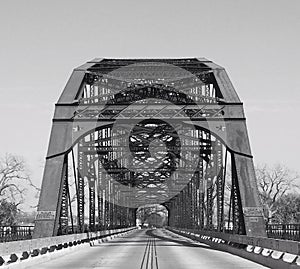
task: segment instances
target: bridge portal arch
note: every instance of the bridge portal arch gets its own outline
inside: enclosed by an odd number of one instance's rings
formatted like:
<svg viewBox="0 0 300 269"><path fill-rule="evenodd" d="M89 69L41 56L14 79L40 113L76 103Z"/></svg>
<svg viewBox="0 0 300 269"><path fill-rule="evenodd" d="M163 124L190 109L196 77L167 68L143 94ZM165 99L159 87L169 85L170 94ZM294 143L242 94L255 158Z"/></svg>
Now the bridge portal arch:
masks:
<svg viewBox="0 0 300 269"><path fill-rule="evenodd" d="M43 178L42 187L35 226L35 237L51 236L61 234L131 226L135 226L136 208L144 204L158 203L166 206L169 211L169 225L176 227L215 230L223 232L229 229L234 233L261 236L266 236L262 209L258 194L243 106L227 75L225 69L204 58L189 58L187 59L95 59L75 69L56 105Z"/></svg>

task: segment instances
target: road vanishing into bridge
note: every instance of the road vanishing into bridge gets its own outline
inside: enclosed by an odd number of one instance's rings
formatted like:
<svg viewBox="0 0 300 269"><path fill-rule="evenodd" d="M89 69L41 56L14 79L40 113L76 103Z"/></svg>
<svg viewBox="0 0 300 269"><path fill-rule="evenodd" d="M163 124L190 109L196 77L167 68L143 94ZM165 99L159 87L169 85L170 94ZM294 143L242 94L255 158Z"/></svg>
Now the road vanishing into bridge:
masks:
<svg viewBox="0 0 300 269"><path fill-rule="evenodd" d="M33 265L25 268L31 268L48 269L53 268L57 269L61 268L66 269L81 269L94 268L111 269L115 268L122 269L191 269L220 268L224 269L241 268L268 268L234 255L214 249L206 245L178 235L164 229L143 229L141 230L135 230L122 237L117 237L107 242L95 245L91 247L88 246L77 251L73 251L63 256L52 259L42 263Z"/></svg>

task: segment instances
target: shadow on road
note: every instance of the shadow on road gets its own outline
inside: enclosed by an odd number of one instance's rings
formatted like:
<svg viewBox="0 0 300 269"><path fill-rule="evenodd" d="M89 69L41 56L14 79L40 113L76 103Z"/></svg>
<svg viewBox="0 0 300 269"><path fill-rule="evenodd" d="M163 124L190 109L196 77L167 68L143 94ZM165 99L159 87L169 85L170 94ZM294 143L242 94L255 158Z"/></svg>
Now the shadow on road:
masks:
<svg viewBox="0 0 300 269"><path fill-rule="evenodd" d="M154 237L161 240L161 241L166 242L171 242L176 243L182 245L180 246L195 247L202 248L211 249L211 247L207 246L203 244L204 245L199 245L199 243L188 242L179 238L171 238L170 235L163 236L156 233L154 232L157 230L148 230L147 232L146 230L146 235ZM187 240L189 240L188 237ZM157 244L160 245L160 243Z"/></svg>

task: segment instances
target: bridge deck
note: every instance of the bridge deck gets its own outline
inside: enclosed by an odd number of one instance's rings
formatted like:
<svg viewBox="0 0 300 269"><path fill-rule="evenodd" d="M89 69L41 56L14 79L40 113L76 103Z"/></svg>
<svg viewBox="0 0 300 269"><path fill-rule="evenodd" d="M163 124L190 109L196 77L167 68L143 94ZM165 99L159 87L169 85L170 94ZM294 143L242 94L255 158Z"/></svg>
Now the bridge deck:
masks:
<svg viewBox="0 0 300 269"><path fill-rule="evenodd" d="M196 242L163 229L148 229L146 230L136 230L123 237L118 237L108 242L86 247L79 251L75 251L68 254L28 268L38 268L42 269L51 268L62 268L66 269L71 268L73 269L78 268L82 269L91 268L145 269L149 268L154 269L165 269L222 268L256 268L268 268L231 254L215 250L204 244Z"/></svg>

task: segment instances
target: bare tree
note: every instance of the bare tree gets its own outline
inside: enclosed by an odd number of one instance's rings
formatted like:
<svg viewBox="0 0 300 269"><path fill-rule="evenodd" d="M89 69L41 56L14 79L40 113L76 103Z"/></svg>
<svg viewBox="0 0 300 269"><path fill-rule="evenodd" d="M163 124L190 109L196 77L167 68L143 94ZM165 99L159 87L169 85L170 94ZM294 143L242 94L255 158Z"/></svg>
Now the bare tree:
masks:
<svg viewBox="0 0 300 269"><path fill-rule="evenodd" d="M33 188L37 191L39 190L32 182L30 178L29 174L26 168L25 161L20 157L11 154L7 154L2 158L0 160L0 200L4 200L7 201L12 202L17 206L24 202L25 193L28 187Z"/></svg>
<svg viewBox="0 0 300 269"><path fill-rule="evenodd" d="M299 185L296 184L296 181L299 177L299 175L281 164L277 164L276 166L270 167L266 165L261 165L256 167L257 182L260 195L264 208L268 224L273 217L277 210L276 202L283 197L286 193L294 191L299 189Z"/></svg>
<svg viewBox="0 0 300 269"><path fill-rule="evenodd" d="M142 224L144 224L146 221L151 215L156 214L160 216L165 218L168 215L167 210L164 206L156 204L150 204L152 205L147 205L139 208L137 212L137 218L140 219Z"/></svg>

